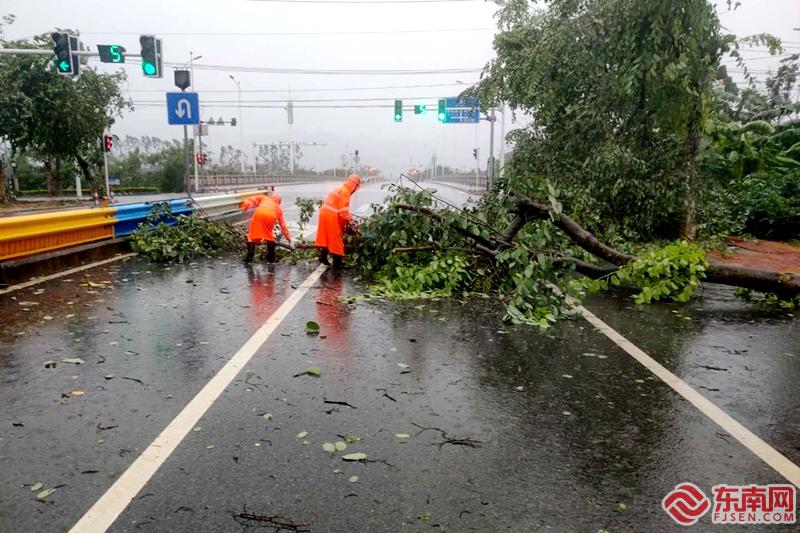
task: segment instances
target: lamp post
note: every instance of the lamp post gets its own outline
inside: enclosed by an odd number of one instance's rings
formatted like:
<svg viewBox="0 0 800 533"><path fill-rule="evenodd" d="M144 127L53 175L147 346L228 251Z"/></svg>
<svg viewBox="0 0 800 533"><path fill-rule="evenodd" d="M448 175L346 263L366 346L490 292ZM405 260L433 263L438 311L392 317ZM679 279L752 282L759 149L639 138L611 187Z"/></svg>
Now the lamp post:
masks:
<svg viewBox="0 0 800 533"><path fill-rule="evenodd" d="M245 173L244 158L243 130L242 119L241 85L240 84L233 75L229 75L230 79L235 83L237 87L238 97L238 102L239 120L238 124L239 128L240 144L240 155L241 171L243 175Z"/></svg>

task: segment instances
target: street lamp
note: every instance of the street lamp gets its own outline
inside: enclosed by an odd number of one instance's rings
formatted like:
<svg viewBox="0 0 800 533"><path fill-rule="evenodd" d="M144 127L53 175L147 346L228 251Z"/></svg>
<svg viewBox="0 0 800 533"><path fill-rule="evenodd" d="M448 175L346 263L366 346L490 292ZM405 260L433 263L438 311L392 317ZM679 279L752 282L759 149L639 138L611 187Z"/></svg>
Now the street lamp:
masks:
<svg viewBox="0 0 800 533"><path fill-rule="evenodd" d="M237 87L238 96L238 100L239 122L238 123L240 135L240 153L241 173L244 174L245 173L244 162L244 152L243 135L242 116L241 93L241 88L240 83L233 75L229 75L229 78L235 83Z"/></svg>

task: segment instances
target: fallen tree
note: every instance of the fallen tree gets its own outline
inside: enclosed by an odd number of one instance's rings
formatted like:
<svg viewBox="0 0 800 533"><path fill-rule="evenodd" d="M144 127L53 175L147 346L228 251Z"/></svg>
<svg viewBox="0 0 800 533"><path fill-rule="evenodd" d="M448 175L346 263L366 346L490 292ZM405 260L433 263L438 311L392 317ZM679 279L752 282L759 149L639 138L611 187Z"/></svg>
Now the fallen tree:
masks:
<svg viewBox="0 0 800 533"><path fill-rule="evenodd" d="M518 192L508 194L498 191L486 196L478 205L459 209L439 203L433 190L416 191L397 187L385 207L379 207L362 225L363 238L354 243L354 262L362 277L371 283L371 296L404 299L450 296L459 291L495 293L506 302L508 320L545 326L571 312L564 295L580 298L588 290L603 290L612 285L627 285L639 290L637 303L665 300L687 301L701 280L775 294L784 301L800 296L800 276L791 273L771 272L729 265L707 259L704 249L686 240L652 248L639 255L620 250L605 243L564 212L558 200L552 196L546 201L537 200Z"/></svg>

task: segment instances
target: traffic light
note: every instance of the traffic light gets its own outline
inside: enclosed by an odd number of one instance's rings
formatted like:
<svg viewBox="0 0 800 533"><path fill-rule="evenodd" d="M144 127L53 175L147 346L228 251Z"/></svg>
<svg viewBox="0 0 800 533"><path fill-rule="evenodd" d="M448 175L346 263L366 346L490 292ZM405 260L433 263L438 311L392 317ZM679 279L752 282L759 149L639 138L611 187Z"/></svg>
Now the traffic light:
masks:
<svg viewBox="0 0 800 533"><path fill-rule="evenodd" d="M56 69L59 74L73 76L78 76L80 69L79 55L75 54L79 49L79 42L78 38L67 33L54 32L51 36L54 43L54 50L56 57Z"/></svg>
<svg viewBox="0 0 800 533"><path fill-rule="evenodd" d="M424 114L426 111L426 106L424 105L416 105L415 104L414 109L415 114L419 115L420 114Z"/></svg>
<svg viewBox="0 0 800 533"><path fill-rule="evenodd" d="M111 152L113 147L113 139L111 135L105 135L103 138L103 148L104 152Z"/></svg>
<svg viewBox="0 0 800 533"><path fill-rule="evenodd" d="M205 165L207 162L208 158L206 153L202 152L198 152L196 155L196 160L198 165Z"/></svg>
<svg viewBox="0 0 800 533"><path fill-rule="evenodd" d="M444 99L439 99L438 102L438 110L437 117L440 122L445 122L446 118L446 100Z"/></svg>
<svg viewBox="0 0 800 533"><path fill-rule="evenodd" d="M474 159L478 160L478 149L476 148L474 149L473 150L473 155Z"/></svg>
<svg viewBox="0 0 800 533"><path fill-rule="evenodd" d="M394 109L394 121L397 122L401 122L402 120L402 115L403 111L402 106L402 100L395 100Z"/></svg>
<svg viewBox="0 0 800 533"><path fill-rule="evenodd" d="M143 73L147 77L159 78L162 77L162 41L151 35L140 35L142 66Z"/></svg>

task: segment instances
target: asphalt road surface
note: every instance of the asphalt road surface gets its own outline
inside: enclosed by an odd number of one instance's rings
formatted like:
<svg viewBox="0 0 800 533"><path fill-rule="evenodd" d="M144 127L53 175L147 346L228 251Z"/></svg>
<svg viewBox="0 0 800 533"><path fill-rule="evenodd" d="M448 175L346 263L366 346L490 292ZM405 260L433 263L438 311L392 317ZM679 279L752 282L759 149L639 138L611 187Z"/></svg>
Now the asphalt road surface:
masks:
<svg viewBox="0 0 800 533"><path fill-rule="evenodd" d="M234 256L172 267L152 265L134 257L0 296L0 531L159 531L232 531L283 524L283 531L347 532L362 531L582 531L635 532L684 531L660 507L666 493L688 480L710 494L712 485L787 483L785 476L764 461L764 448L748 447L582 317L544 331L502 324L502 303L475 297L408 303L347 300L364 290L351 274L319 269L316 264L245 265ZM593 313L794 464L800 461L800 397L800 321L740 304L727 289L709 286L689 304L636 307L625 296L595 298L583 303ZM358 193L353 210L381 200L385 192L371 185ZM717 531L707 515L688 530ZM306 333L307 321L319 323L319 335ZM366 453L365 461L343 461L351 453ZM336 442L345 442L347 450L326 451ZM453 201L464 200L456 190L446 190ZM284 206L294 203L287 187Z"/></svg>

